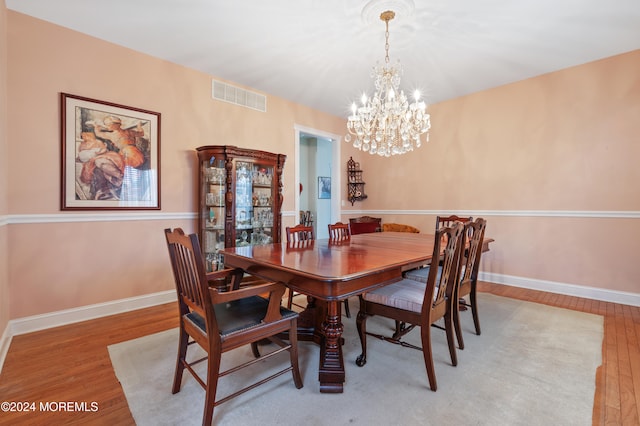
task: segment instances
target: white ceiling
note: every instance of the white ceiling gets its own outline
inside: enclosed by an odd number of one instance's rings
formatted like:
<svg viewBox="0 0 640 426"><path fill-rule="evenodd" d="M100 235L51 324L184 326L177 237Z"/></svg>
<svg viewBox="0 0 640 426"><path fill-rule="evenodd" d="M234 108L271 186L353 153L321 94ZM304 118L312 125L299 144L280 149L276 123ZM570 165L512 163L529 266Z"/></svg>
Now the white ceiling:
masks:
<svg viewBox="0 0 640 426"><path fill-rule="evenodd" d="M6 0L7 8L87 34L230 81L343 117L347 116L351 102L359 99L363 91L372 92L371 67L384 59L384 24L379 18L379 13L389 8L396 12L396 18L390 22L390 57L392 62L399 59L405 69L400 88L410 93L417 88L423 92L428 103L434 103L640 48L640 0L249 0L60 0Z"/></svg>

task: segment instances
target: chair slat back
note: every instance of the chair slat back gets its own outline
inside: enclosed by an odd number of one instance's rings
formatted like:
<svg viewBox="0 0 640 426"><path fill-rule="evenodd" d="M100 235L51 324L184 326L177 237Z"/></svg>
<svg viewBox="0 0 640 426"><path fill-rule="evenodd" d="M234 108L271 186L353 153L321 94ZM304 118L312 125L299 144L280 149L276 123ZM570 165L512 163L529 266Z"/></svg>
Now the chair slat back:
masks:
<svg viewBox="0 0 640 426"><path fill-rule="evenodd" d="M338 222L334 224L328 224L329 237L331 241L340 241L349 240L351 235L349 225L341 222Z"/></svg>
<svg viewBox="0 0 640 426"><path fill-rule="evenodd" d="M464 250L465 255L462 260L463 275L461 278L461 283L469 282L477 280L477 278L482 251L483 242L486 226L486 220L479 218L472 222L467 222L465 225L465 238L468 242L468 247Z"/></svg>
<svg viewBox="0 0 640 426"><path fill-rule="evenodd" d="M431 309L443 304L449 303L455 288L460 267L460 256L464 231L464 225L460 222L455 222L449 227L442 227L436 231L434 242L433 259L437 259L441 252L441 245L444 244L444 249L441 257L442 263L440 268L434 267L430 268L425 295L423 302L422 311L422 315L429 315Z"/></svg>
<svg viewBox="0 0 640 426"><path fill-rule="evenodd" d="M436 216L436 231L441 227L450 227L455 222L461 222L464 224L473 221L473 217L459 217L456 215L452 215L448 216Z"/></svg>
<svg viewBox="0 0 640 426"><path fill-rule="evenodd" d="M310 210L302 211L301 209L300 214L300 224L304 226L313 226L313 215Z"/></svg>
<svg viewBox="0 0 640 426"><path fill-rule="evenodd" d="M207 324L207 333L215 323L205 270L197 235L193 234L187 236L182 229L176 228L175 230L165 229L165 233L173 272L181 315L186 315L191 311L196 312L204 318L210 318L214 323Z"/></svg>
<svg viewBox="0 0 640 426"><path fill-rule="evenodd" d="M314 240L315 238L314 231L312 226L305 226L300 224L293 227L286 227L286 231L287 243L295 242L299 241Z"/></svg>

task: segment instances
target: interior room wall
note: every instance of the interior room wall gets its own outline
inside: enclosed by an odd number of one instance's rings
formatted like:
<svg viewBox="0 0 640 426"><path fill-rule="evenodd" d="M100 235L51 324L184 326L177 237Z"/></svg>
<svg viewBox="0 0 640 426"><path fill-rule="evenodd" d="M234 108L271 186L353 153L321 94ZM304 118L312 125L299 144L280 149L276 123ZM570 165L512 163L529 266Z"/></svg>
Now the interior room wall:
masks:
<svg viewBox="0 0 640 426"><path fill-rule="evenodd" d="M410 224L426 232L432 232L437 214L452 212L485 217L488 221L487 236L495 238L490 252L485 255L482 268L491 278L544 288L568 289L574 286L617 292L634 297L637 304L639 277L635 261L640 250L640 198L638 194L640 146L640 50L631 52L522 81L430 106L432 128L429 142L410 154L388 158L369 155L347 146L343 148L343 159L351 156L362 164L368 198L352 207L348 203L342 212L350 217L364 211L390 221Z"/></svg>
<svg viewBox="0 0 640 426"><path fill-rule="evenodd" d="M9 320L159 292L173 290L162 229L179 225L189 232L195 229L197 163L194 148L201 145L226 144L285 153L283 227L298 221L294 208L294 125L344 134L345 120L269 95L266 114L211 99L211 76L4 9L6 13L4 70L5 110L0 116L7 129L0 133L0 150L5 149L7 166L0 176L12 185L0 190L0 217L5 210L9 224L0 226L0 262L5 262L7 279L0 274L0 291L8 295ZM431 141L409 156L386 158L371 157L343 144L341 169L351 155L362 164L368 199L352 207L348 202L343 208L343 219L365 213L431 230L437 213L453 211L485 216L489 222L487 235L497 240L483 260L483 271L496 280L531 281L638 294L635 268L635 253L640 252L639 204L635 189L640 169L634 165L640 149L636 142L640 124L640 50L430 106L433 126ZM59 96L62 92L161 112L161 212L60 212L60 183Z"/></svg>
<svg viewBox="0 0 640 426"><path fill-rule="evenodd" d="M9 308L10 298L9 291L8 258L8 226L7 222L8 210L8 184L9 180L8 167L7 111L7 16L7 12L4 0L0 2L0 337L7 327L9 319ZM0 345L0 358L2 358L2 345Z"/></svg>
<svg viewBox="0 0 640 426"><path fill-rule="evenodd" d="M211 99L211 76L7 10L7 91L10 104L7 114L7 140L11 142L8 159L8 176L12 186L8 189L10 225L4 227L10 252L8 275L10 300L9 318L14 319L174 290L163 233L163 228L181 226L189 233L195 230L197 162L194 149L202 145L226 144L287 154L283 177L283 226L293 224L297 219L294 209L294 164L294 125L340 133L346 124L344 120L268 94L268 111L264 113ZM60 92L131 106L161 113L161 212L90 212L60 211Z"/></svg>

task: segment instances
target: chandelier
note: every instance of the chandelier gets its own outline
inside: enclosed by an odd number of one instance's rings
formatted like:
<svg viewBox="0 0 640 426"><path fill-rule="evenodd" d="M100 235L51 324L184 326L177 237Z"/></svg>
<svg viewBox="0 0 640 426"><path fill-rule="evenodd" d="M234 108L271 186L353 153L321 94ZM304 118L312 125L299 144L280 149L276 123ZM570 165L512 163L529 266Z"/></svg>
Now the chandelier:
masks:
<svg viewBox="0 0 640 426"><path fill-rule="evenodd" d="M420 92L415 90L411 104L405 94L399 87L402 69L399 61L392 65L389 60L389 23L395 16L394 11L385 11L380 15L380 19L385 22L385 61L383 65L378 64L374 67L371 75L375 80L375 94L370 98L363 94L360 108L354 102L351 108L352 114L348 117L347 128L349 133L345 137L345 142L350 143L353 135L353 146L363 151L388 157L392 155L403 154L421 146L421 135L426 132L426 141L429 141L430 116L426 111L426 103L420 100Z"/></svg>

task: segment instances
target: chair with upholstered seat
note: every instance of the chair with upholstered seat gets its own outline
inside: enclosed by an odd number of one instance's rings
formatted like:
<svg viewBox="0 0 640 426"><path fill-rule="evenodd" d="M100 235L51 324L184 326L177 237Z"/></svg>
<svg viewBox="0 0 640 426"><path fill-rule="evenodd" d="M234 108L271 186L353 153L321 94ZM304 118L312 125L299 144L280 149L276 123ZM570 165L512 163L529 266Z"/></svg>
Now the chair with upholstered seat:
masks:
<svg viewBox="0 0 640 426"><path fill-rule="evenodd" d="M382 231L385 232L403 232L416 233L420 233L420 230L410 225L401 224L393 223L385 223L383 224L382 225Z"/></svg>
<svg viewBox="0 0 640 426"><path fill-rule="evenodd" d="M477 280L486 226L486 219L479 218L474 221L466 222L463 236L464 248L462 253L460 277L457 290L457 296L459 305L471 308L474 325L477 335L481 335L481 330L479 320L477 298L476 294ZM404 274L405 278L411 279L421 282L426 282L430 271L429 267L408 271ZM454 312L454 320L459 348L464 350L464 343L461 330L459 311L463 309L456 309ZM469 295L469 302L464 298Z"/></svg>
<svg viewBox="0 0 640 426"><path fill-rule="evenodd" d="M329 240L330 244L339 244L346 241L350 240L351 236L349 225L341 222L337 222L334 224L328 224ZM344 299L344 306L345 314L347 318L351 318L350 310L348 302L348 299Z"/></svg>
<svg viewBox="0 0 640 426"><path fill-rule="evenodd" d="M184 369L188 370L205 390L203 424L208 425L212 423L214 408L224 402L288 372L292 372L294 384L299 390L303 385L298 364L297 335L297 314L280 306L285 287L277 283L267 283L240 288L240 282L244 274L241 269L226 269L207 273L196 234L186 235L178 228L174 230L164 229L177 291L180 321L178 351L172 393L180 392ZM267 377L248 385L222 398L216 398L218 378L284 352L289 352L289 361L285 367ZM222 353L250 344L255 358L220 372ZM188 347L195 343L207 352L207 356L193 361L187 360ZM269 340L280 347L261 356L258 350L257 341ZM206 377L199 375L192 366L203 361L207 362ZM285 333L289 336L289 344L277 336ZM226 291L220 291L221 282L227 284ZM268 294L269 300L260 296ZM209 286L215 282L217 287Z"/></svg>
<svg viewBox="0 0 640 426"><path fill-rule="evenodd" d="M386 341L422 350L429 383L431 390L436 391L437 387L431 342L431 327L443 318L452 365L457 366L457 360L453 319L453 304L455 300L455 290L459 272L462 241L464 226L460 223L455 223L450 227L439 228L434 239L433 257L437 258L441 251L442 237L447 236L441 271L436 268L431 269L426 283L405 279L360 295L360 307L356 323L363 351L356 361L357 365L364 366L367 359L367 334L372 335ZM381 316L394 320L403 326L390 337L367 333L366 324L368 318L375 315ZM401 339L416 326L420 327L422 347L417 347Z"/></svg>
<svg viewBox="0 0 640 426"><path fill-rule="evenodd" d="M355 218L350 218L349 221L351 235L354 235L364 233L378 232L382 231L381 224L381 218L377 218L368 216L363 216Z"/></svg>
<svg viewBox="0 0 640 426"><path fill-rule="evenodd" d="M475 329L477 335L481 335L476 291L478 275L486 226L486 220L479 218L474 221L465 224L465 238L468 242L462 261L461 277L459 281L458 294L459 303L471 309ZM459 309L454 314L454 321L456 328L457 335L460 336L458 340L460 348L464 348L462 337L459 315ZM469 302L467 303L465 297L469 295Z"/></svg>

